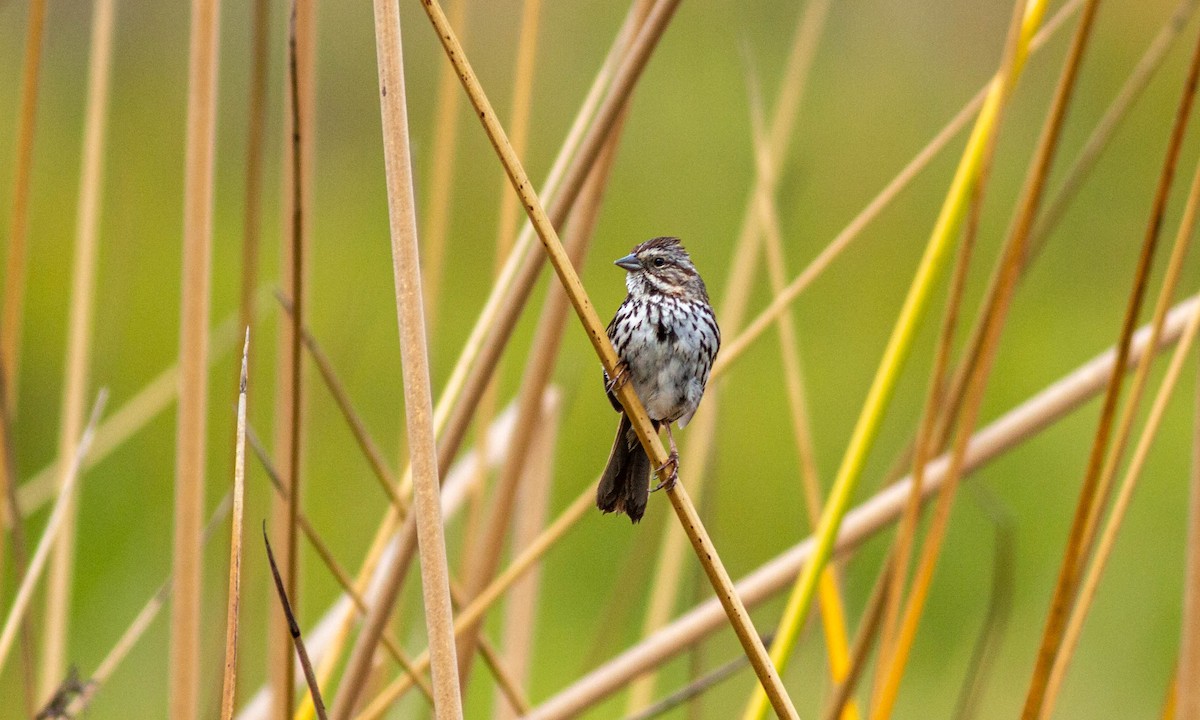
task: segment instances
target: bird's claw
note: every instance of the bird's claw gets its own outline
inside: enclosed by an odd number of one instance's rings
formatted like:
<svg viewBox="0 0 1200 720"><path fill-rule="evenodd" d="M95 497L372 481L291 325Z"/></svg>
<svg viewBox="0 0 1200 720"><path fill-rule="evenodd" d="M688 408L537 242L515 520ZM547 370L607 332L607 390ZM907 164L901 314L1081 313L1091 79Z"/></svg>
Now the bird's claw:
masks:
<svg viewBox="0 0 1200 720"><path fill-rule="evenodd" d="M629 378L629 365L624 361L619 361L617 365L615 374L608 379L605 386L606 392L611 394L615 394L617 390L628 382Z"/></svg>
<svg viewBox="0 0 1200 720"><path fill-rule="evenodd" d="M677 451L672 451L669 455L667 461L656 469L656 474L660 474L669 467L670 471L666 479L661 481L653 488L652 492L656 492L663 489L670 491L674 486L678 479L679 455Z"/></svg>

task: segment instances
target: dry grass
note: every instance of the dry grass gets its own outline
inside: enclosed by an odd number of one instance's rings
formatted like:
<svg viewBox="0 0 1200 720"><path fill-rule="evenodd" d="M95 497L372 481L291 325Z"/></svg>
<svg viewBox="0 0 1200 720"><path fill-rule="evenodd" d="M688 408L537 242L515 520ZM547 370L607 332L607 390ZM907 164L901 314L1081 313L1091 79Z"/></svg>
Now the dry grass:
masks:
<svg viewBox="0 0 1200 720"><path fill-rule="evenodd" d="M381 237L342 238L344 215L325 198L349 176L336 161L315 171L318 148L341 149L341 109L319 104L347 89L318 83L316 2L296 0L284 49L268 0L247 5L249 43L228 72L246 87L229 112L246 123L245 144L230 161L238 192L225 192L217 154L218 0L193 0L187 99L178 365L122 393L116 412L83 428L83 397L111 362L93 329L131 307L106 307L105 250L125 247L101 220L102 199L127 197L126 177L105 190L108 76L124 67L112 0L97 2L82 104L84 134L65 346L56 450L35 445L54 407L17 407L22 343L44 355L41 336L23 338L25 284L41 246L37 185L41 46L58 32L42 0L31 0L14 111L16 140L0 343L0 560L15 580L1 599L0 669L22 663L26 713L102 714L133 700L109 689L170 599L169 647L154 662L166 668L171 718L324 719L323 692L338 720L420 715L545 720L614 713L619 701L630 718L729 716L745 689L721 684L750 664L762 687L744 714L853 719L906 714L906 684L930 658L917 633L938 593L990 585L969 627L979 629L960 687L927 702L961 718L993 716L1014 703L990 687L1002 671L1032 675L1023 717L1067 716L1079 699L1062 691L1085 674L1086 624L1114 577L1103 580L1158 437L1175 431L1169 402L1200 328L1200 295L1171 306L1180 283L1191 283L1186 257L1200 196L1198 170L1169 261L1155 268L1159 226L1172 218L1169 196L1200 66L1198 45L1176 119L1132 112L1161 68L1183 68L1170 51L1200 2L1180 0L1088 136L1083 125L1095 101L1083 56L1115 51L1096 0L1013 0L1008 42L992 5L978 9L992 44L971 58L1002 57L995 76L831 237L819 237L799 274L789 272L812 228L793 200L842 190L840 176L810 180L807 154L824 129L799 122L830 100L805 90L828 79L826 28L858 37L828 0L788 9L777 47L753 44L748 98L726 98L748 122L742 171L729 162L730 238L696 239L726 337L704 403L684 437L681 482L652 503L675 514L632 530L592 524L594 484L575 470L576 388L599 395L597 376L617 360L580 272L615 200L629 202L630 167L642 167L654 109L687 83L655 76L655 58L691 47L670 26L694 20L677 0L632 0L560 146L544 147L563 105L542 95L560 59L562 10L534 0L497 8L466 0L420 2L433 27L402 25L417 9L377 0L374 9L384 172L400 352L391 366L346 357L347 315L386 317L392 312L345 278L330 286L326 261L361 238L384 264ZM1116 288L1133 279L1122 326L1103 339L1114 347L985 425L1001 356L1026 352L1003 337L1027 276L1049 242L1096 231L1068 209L1129 133L1118 132L1130 116L1149 147L1171 132L1163 171L1148 181L1131 166L1121 205L1157 188L1137 267L1111 269ZM101 624L78 623L75 556L106 545L73 523L82 473L112 457L126 476L146 474L137 437L178 396L172 570L86 681L66 671ZM1016 583L1013 538L1066 513L1052 502L1033 520L1002 506L1003 469L977 497L995 538L990 561L946 575L960 488L974 473L1103 394L1067 546L1045 543L1030 552L1062 569L1045 615L1013 605L1014 592L1041 592ZM873 382L834 386L808 382L806 364L837 353L818 318L831 295L807 292L840 265L857 268L837 303L876 298L873 272L907 277L906 265L863 271L855 252L884 267L895 261L878 248L850 248L873 232L920 235L904 191L949 186L908 298L874 314L898 318ZM202 531L212 433L231 417L223 403L208 407L208 377L248 327L278 336L273 369L273 411L248 412L248 331L243 349L233 449L234 488ZM1164 717L1197 718L1198 491L1193 486L1186 547L1156 546L1153 563L1187 562L1178 667ZM559 560L598 583L615 566L613 613L601 616L602 600L570 611L597 615L598 639L551 625L579 595L563 583ZM744 551L777 517L742 516L733 491L773 513L793 511L770 559ZM243 552L244 516L266 515L280 564ZM818 657L816 633L797 654L811 601L819 600L827 665L779 674L785 664ZM1067 26L1076 32L1051 100L1052 64L1025 60ZM666 458L636 395L626 386L619 396L656 466ZM779 396L752 408L762 444L732 447L749 387ZM1045 626L1040 648L1000 649L1013 612ZM1136 443L1132 441L1156 354L1176 346ZM921 177L974 121L954 178ZM897 453L895 482L864 491L876 454ZM204 544L232 508L229 557L204 556ZM271 128L282 125L281 197L271 201ZM225 261L211 274L214 241L240 241L240 275ZM563 671L589 647L623 650L596 666ZM282 107L271 107L271 60L286 58ZM201 581L218 566L230 582L221 607ZM471 182L494 179L498 156L507 183L486 202ZM347 440L340 456L306 457L329 433ZM1017 143L1033 112L1047 117L1036 147ZM758 87L759 62L779 88L769 112ZM1137 331L1150 280L1162 282L1149 323ZM825 449L843 454L831 487L822 488ZM238 310L221 327L209 327L210 299ZM943 292L947 300L940 330L919 322ZM867 398L852 436L829 403L855 410ZM685 171L659 169L658 188L689 180ZM1023 186L1010 177L1025 150L1033 153ZM774 471L780 478L729 477L743 466ZM303 369L311 361L322 386L309 399ZM427 362L448 345L458 354L452 368ZM286 308L272 328L268 319L271 289ZM292 662L298 652L308 689L301 701ZM537 191L526 172L554 157ZM735 585L716 550L718 543L743 576ZM22 473L18 461L54 458L37 473ZM679 144L702 152L709 138L680 135ZM206 637L223 609L225 643ZM757 347L766 332L779 332L777 353ZM1013 213L1006 235L995 231L994 213ZM462 89L483 130L463 120ZM41 575L47 575L46 613L36 612ZM759 488L792 487L787 497L760 497ZM950 281L941 280L956 242L960 248ZM244 467L248 441L263 472ZM26 522L41 538L27 557ZM38 629L48 638L38 654L28 638ZM585 336L600 363L577 354ZM250 627L263 627L267 646L250 640ZM275 442L267 451L253 430L254 423ZM468 271L480 292L459 292ZM268 561L280 602L268 597ZM714 250L729 267L708 270ZM40 295L29 317L47 317ZM492 27L501 12L512 35ZM266 243L281 261L263 264Z"/></svg>

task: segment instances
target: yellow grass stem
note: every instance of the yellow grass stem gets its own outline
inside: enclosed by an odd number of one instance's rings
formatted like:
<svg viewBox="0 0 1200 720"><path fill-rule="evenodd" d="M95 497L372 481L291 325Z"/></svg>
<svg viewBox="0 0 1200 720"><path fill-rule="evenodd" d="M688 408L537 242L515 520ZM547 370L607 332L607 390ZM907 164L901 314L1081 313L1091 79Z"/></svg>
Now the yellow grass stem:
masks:
<svg viewBox="0 0 1200 720"><path fill-rule="evenodd" d="M764 332L773 327L779 316L859 235L887 206L932 160L983 106L998 80L998 76L992 78L910 162L872 200L788 285L784 292L774 297L769 305L755 317L741 333L723 344L721 353L714 364L712 376L720 375ZM1038 51L1079 8L1085 0L1068 0L1033 38L1028 47L1030 53Z"/></svg>
<svg viewBox="0 0 1200 720"><path fill-rule="evenodd" d="M514 154L492 108L436 0L425 0L424 7L489 137L525 207L555 269L606 371L615 376L618 360L601 322L584 289L518 158ZM760 638L734 589L730 580L682 483L676 483L667 493L718 596L722 601L736 633L777 713L785 717L797 717L778 675L767 657ZM618 389L617 395L654 466L660 467L660 478L667 480L667 455L632 387L626 384Z"/></svg>
<svg viewBox="0 0 1200 720"><path fill-rule="evenodd" d="M1028 5L1011 68L995 80L981 111L896 324L836 477L815 536L817 544L813 561L807 564L795 584L772 646L772 659L780 669L785 666L810 605L821 571L828 559L838 530L864 466L919 324L957 232L983 152L1010 87L1022 69L1029 42L1040 22L1046 6L1045 0L1033 0ZM766 712L766 697L756 688L743 716L744 720L759 720Z"/></svg>
<svg viewBox="0 0 1200 720"><path fill-rule="evenodd" d="M696 643L726 624L724 610L715 598L697 606L614 659L581 678L534 709L525 720L562 720L576 715L607 696L626 687L629 681ZM1116 366L1117 350L1110 348L974 434L962 459L961 473L968 474L1072 412L1102 391ZM911 491L912 479L907 476L876 494L847 514L837 539L835 552L849 552L899 517ZM750 606L758 605L791 583L813 555L816 540L810 537L775 557L738 582L738 591ZM1144 327L1135 334L1129 353L1134 359L1149 351L1155 353L1177 341L1200 301L1190 299L1173 307L1158 346L1153 348L1147 344L1149 329ZM950 458L944 454L928 464L922 500L927 502L948 478Z"/></svg>
<svg viewBox="0 0 1200 720"><path fill-rule="evenodd" d="M987 312L980 344L969 374L962 411L951 455L948 480L940 491L934 517L931 521L897 638L888 650L886 671L877 694L875 712L883 720L891 716L932 581L947 529L967 444L977 421L984 393L1026 253L1029 239L1053 162L1083 56L1090 39L1098 2L1090 0L1085 6L1043 127L1018 205L1017 215L1004 249L993 301ZM1152 331L1150 345L1155 344Z"/></svg>
<svg viewBox="0 0 1200 720"><path fill-rule="evenodd" d="M1069 609L1076 595L1084 561L1090 548L1084 544L1085 532L1096 496L1099 478L1126 368L1128 342L1141 308L1183 139L1194 101L1196 85L1200 77L1200 41L1194 51L1170 136L1167 152L1157 186L1121 328L1116 366L1108 387L1084 476L1061 567L1057 578L1022 715L1023 720L1033 720L1040 715L1050 673L1059 651Z"/></svg>
<svg viewBox="0 0 1200 720"><path fill-rule="evenodd" d="M24 295L27 271L27 244L33 151L46 10L46 0L30 0L23 59L16 140L16 158L13 191L13 210L10 218L2 314L0 318L0 371L6 391L9 417L15 417L17 404L20 349Z"/></svg>
<svg viewBox="0 0 1200 720"><path fill-rule="evenodd" d="M785 157L794 134L794 127L812 63L829 9L830 0L815 0L806 4L804 12L798 16L776 103L767 132L771 157ZM728 275L723 285L726 293L717 312L725 336L733 335L743 325L755 278L760 230L755 210L757 197L763 193L775 194L780 166L774 165L756 174L751 191L747 199L740 231L732 252ZM642 635L647 635L666 624L674 611L684 563L687 538L679 525L668 522L664 528L649 601L642 627ZM692 489L698 503L703 503L708 468L719 418L722 383L710 381L704 400L691 422L683 452L682 465L694 474ZM635 681L631 688L626 711L631 714L648 706L653 698L658 672L649 672Z"/></svg>
<svg viewBox="0 0 1200 720"><path fill-rule="evenodd" d="M251 331L247 328L242 357L237 408L234 474L232 501L231 534L224 662L220 720L230 720L233 716L237 684L238 631L240 618L242 549L244 502L245 456L249 341Z"/></svg>
<svg viewBox="0 0 1200 720"><path fill-rule="evenodd" d="M399 11L395 4L384 0L374 0L384 150L397 311L399 321L406 417L413 479L415 515L426 623L430 643L435 716L439 719L463 717L457 670L447 565L440 506L437 456L423 314L405 87ZM341 705L337 717L348 717L354 703Z"/></svg>
<svg viewBox="0 0 1200 720"><path fill-rule="evenodd" d="M220 0L192 0L184 196L183 279L179 349L180 383L177 419L174 514L173 595L170 636L169 695L170 717L176 720L194 720L198 709L199 678L200 606L202 579L200 556L204 494L207 411L207 366L217 81L217 71Z"/></svg>
<svg viewBox="0 0 1200 720"><path fill-rule="evenodd" d="M438 74L435 106L430 174L427 192L429 200L422 229L422 276L424 283L424 305L429 333L433 335L436 327L444 270L444 262L453 202L453 183L459 123L459 97L455 75L449 66L443 66ZM466 32L466 0L450 0L451 23L462 33Z"/></svg>
<svg viewBox="0 0 1200 720"><path fill-rule="evenodd" d="M90 419L82 433L75 450L70 459L64 486L54 506L29 566L21 580L0 634L0 670L4 666L23 618L28 609L39 578L46 564L52 546L67 517L71 495L81 473L82 458L87 452L95 433L95 427L107 399L107 390L101 389L93 406Z"/></svg>
<svg viewBox="0 0 1200 720"><path fill-rule="evenodd" d="M65 469L68 457L76 445L84 420L84 397L87 389L94 309L94 293L99 227L114 19L114 0L99 0L94 7L85 112L81 176L74 255L58 451L59 463ZM46 697L60 683L67 670L67 645L70 603L74 564L75 527L78 510L78 497L68 499L67 518L54 546L49 573L39 696ZM59 492L65 478L59 478Z"/></svg>
<svg viewBox="0 0 1200 720"><path fill-rule="evenodd" d="M1059 655L1051 672L1041 712L1042 719L1053 716L1058 695L1081 634L1083 626L1112 553L1120 527L1126 515L1143 468L1188 354L1191 350L1200 328L1200 311L1193 315L1176 348L1154 401L1106 524L1100 537L1090 566L1081 586L1061 643Z"/></svg>
<svg viewBox="0 0 1200 720"><path fill-rule="evenodd" d="M807 405L805 385L795 331L795 319L790 308L779 317L778 333L785 388L800 467L800 479L810 528L818 525L823 504L814 451ZM845 607L834 566L825 567L819 581L818 590L822 624L828 654L831 679L835 684L845 682L850 666ZM760 182L755 204L765 240L766 264L772 293L779 294L786 284L786 258L774 194L766 192L766 185ZM752 102L756 165L760 176L777 177L761 116L761 103ZM850 700L842 715L843 720L857 720L861 715L856 701Z"/></svg>
<svg viewBox="0 0 1200 720"><path fill-rule="evenodd" d="M512 146L518 157L524 156L528 144L529 122L532 105L532 90L536 66L541 0L524 0L523 5L515 66L511 113L508 124ZM497 258L507 258L513 247L518 229L519 202L516 196L508 191L508 181L505 177L501 186L497 241ZM456 79L451 64L445 64L441 78L448 76L454 96L457 97ZM454 20L454 6L451 5L452 24L459 26ZM639 5L646 6L647 2L643 0Z"/></svg>

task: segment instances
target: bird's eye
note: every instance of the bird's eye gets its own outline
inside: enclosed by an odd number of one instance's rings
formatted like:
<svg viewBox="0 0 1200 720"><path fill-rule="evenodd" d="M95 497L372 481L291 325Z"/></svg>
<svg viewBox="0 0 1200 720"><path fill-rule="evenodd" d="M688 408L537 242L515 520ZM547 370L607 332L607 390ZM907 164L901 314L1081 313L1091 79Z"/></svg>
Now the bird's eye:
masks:
<svg viewBox="0 0 1200 720"><path fill-rule="evenodd" d="M653 259L653 265L658 268L664 267L666 263L665 259L661 257L657 257Z"/></svg>

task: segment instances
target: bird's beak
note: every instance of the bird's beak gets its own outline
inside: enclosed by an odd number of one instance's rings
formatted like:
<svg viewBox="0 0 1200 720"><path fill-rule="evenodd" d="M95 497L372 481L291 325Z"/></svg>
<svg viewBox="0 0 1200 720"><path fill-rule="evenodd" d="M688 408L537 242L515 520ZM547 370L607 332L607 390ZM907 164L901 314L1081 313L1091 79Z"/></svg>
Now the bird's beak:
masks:
<svg viewBox="0 0 1200 720"><path fill-rule="evenodd" d="M641 270L641 264L634 254L629 254L614 261L615 265L629 271Z"/></svg>

